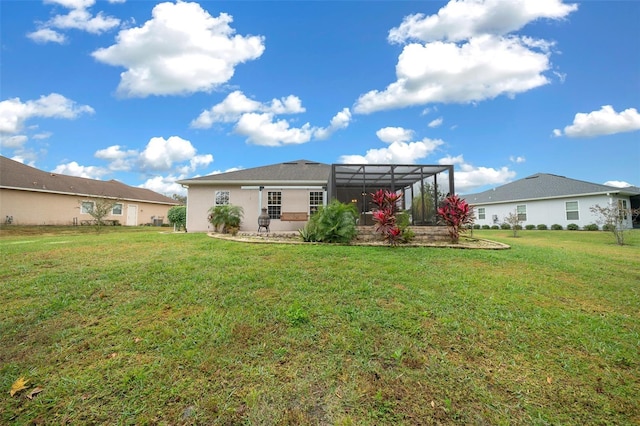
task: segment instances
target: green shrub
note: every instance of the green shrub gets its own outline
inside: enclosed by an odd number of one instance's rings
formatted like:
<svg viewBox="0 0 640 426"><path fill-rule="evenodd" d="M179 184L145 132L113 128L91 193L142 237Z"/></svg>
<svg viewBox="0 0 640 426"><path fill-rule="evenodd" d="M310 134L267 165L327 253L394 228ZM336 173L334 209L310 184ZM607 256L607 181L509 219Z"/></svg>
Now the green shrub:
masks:
<svg viewBox="0 0 640 426"><path fill-rule="evenodd" d="M531 224L527 224L525 227L525 229L529 230L533 230L537 227L535 225Z"/></svg>
<svg viewBox="0 0 640 426"><path fill-rule="evenodd" d="M511 229L511 225L507 223L504 223L500 225L500 228L504 230L508 230Z"/></svg>
<svg viewBox="0 0 640 426"><path fill-rule="evenodd" d="M547 230L548 228L546 224L540 224L535 227L539 230Z"/></svg>
<svg viewBox="0 0 640 426"><path fill-rule="evenodd" d="M501 228L499 227L501 226L496 225L492 225L491 228L492 229L496 230Z"/></svg>
<svg viewBox="0 0 640 426"><path fill-rule="evenodd" d="M347 243L353 240L357 234L356 222L357 216L357 212L356 207L352 204L345 204L333 199L327 206L321 207L311 216L306 226L298 232L304 241L313 241L331 243Z"/></svg>
<svg viewBox="0 0 640 426"><path fill-rule="evenodd" d="M474 224L473 227L473 229L481 229L481 226L478 224Z"/></svg>
<svg viewBox="0 0 640 426"><path fill-rule="evenodd" d="M599 230L599 226L596 224L589 224L587 225L586 225L582 228L586 231L597 231Z"/></svg>
<svg viewBox="0 0 640 426"><path fill-rule="evenodd" d="M567 225L567 230L573 230L571 231L579 230L579 226L578 225L574 223L571 223Z"/></svg>
<svg viewBox="0 0 640 426"><path fill-rule="evenodd" d="M607 223L603 225L602 230L604 231L611 232L615 230L615 225L610 223Z"/></svg>
<svg viewBox="0 0 640 426"><path fill-rule="evenodd" d="M518 230L522 230L523 229L522 225L518 224L519 225L515 225L514 228L514 229Z"/></svg>
<svg viewBox="0 0 640 426"><path fill-rule="evenodd" d="M563 226L558 224L552 224L551 226L551 230L563 230Z"/></svg>
<svg viewBox="0 0 640 426"><path fill-rule="evenodd" d="M176 227L176 230L180 230L181 227L185 228L186 232L186 206L175 206L170 208L168 212L167 217L170 223Z"/></svg>
<svg viewBox="0 0 640 426"><path fill-rule="evenodd" d="M482 229L491 229L491 226L489 225L482 225Z"/></svg>

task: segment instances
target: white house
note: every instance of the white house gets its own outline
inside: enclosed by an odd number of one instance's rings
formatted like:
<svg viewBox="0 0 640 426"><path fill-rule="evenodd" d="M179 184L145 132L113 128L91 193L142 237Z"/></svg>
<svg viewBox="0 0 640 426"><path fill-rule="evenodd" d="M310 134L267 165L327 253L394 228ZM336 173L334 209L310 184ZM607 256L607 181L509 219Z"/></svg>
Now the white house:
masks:
<svg viewBox="0 0 640 426"><path fill-rule="evenodd" d="M524 227L529 224L536 225L544 224L550 227L554 224L561 225L565 230L568 224L576 224L581 228L587 225L596 223L597 217L589 209L596 205L605 206L617 204L623 209L640 208L640 188L634 187L619 188L572 179L552 174L539 173L480 193L463 195L467 202L475 208L475 224L484 225L498 225L504 222L507 215L516 211ZM639 224L629 215L626 219L626 228L631 228Z"/></svg>
<svg viewBox="0 0 640 426"><path fill-rule="evenodd" d="M182 180L177 182L188 188L187 203L187 229L191 232L204 232L212 230L208 218L208 210L217 205L231 204L242 207L245 213L239 230L254 232L258 230L258 217L265 208L271 219L270 231L295 231L303 227L312 213L333 199L346 203L353 203L361 214L360 224L368 224L371 220L371 193L379 189L401 192L405 195L405 209L409 205L414 193L427 187L435 193L453 193L453 165L414 165L326 164L305 160L288 162ZM422 217L420 224L432 223Z"/></svg>

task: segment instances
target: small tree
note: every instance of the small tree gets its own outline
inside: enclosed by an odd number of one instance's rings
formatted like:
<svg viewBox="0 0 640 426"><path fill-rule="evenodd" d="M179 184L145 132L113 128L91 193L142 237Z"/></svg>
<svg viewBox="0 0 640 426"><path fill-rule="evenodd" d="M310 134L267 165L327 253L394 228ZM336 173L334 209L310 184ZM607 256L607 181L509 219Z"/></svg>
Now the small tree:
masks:
<svg viewBox="0 0 640 426"><path fill-rule="evenodd" d="M174 227L174 231L179 231L181 227L184 228L185 232L187 231L186 226L186 206L182 205L183 206L175 206L170 208L167 215L169 221Z"/></svg>
<svg viewBox="0 0 640 426"><path fill-rule="evenodd" d="M473 224L475 218L474 217L473 209L465 200L460 198L456 195L450 195L444 199L442 206L438 209L438 213L447 226L452 243L457 243L460 237L460 233L465 232L467 226Z"/></svg>
<svg viewBox="0 0 640 426"><path fill-rule="evenodd" d="M222 233L231 233L235 235L239 229L243 216L243 207L232 205L228 205L221 205L212 207L209 211L208 221L213 225L216 233L221 226Z"/></svg>
<svg viewBox="0 0 640 426"><path fill-rule="evenodd" d="M590 211L596 216L596 223L602 226L603 230L611 232L614 236L618 245L624 245L625 225L629 219L640 213L640 209L625 208L627 203L616 203L605 206L597 205L590 207Z"/></svg>
<svg viewBox="0 0 640 426"><path fill-rule="evenodd" d="M517 237L517 234L518 230L522 229L521 221L518 216L517 209L516 211L509 213L505 218L505 223L509 224L511 228L513 231L513 237Z"/></svg>
<svg viewBox="0 0 640 426"><path fill-rule="evenodd" d="M115 205L118 204L118 200L103 198L90 198L91 207L87 209L87 213L94 219L94 223L95 227L97 233L100 233L103 225L104 227L104 221L107 216L110 215ZM87 201L78 201L81 205Z"/></svg>

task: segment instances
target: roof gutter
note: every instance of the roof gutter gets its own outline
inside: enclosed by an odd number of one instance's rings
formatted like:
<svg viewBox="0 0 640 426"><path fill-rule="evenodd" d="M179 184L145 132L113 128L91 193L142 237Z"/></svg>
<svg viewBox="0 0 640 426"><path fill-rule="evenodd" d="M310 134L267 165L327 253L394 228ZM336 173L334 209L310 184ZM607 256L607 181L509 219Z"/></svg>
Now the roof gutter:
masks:
<svg viewBox="0 0 640 426"><path fill-rule="evenodd" d="M177 201L174 203L159 201L148 200L128 198L119 197L102 195L96 195L77 193L58 191L47 190L27 188L18 187L0 186L0 189L16 190L30 192L45 193L63 195L75 196L89 198L102 198L106 199L126 201L131 202L140 202L157 204L170 205L181 205Z"/></svg>

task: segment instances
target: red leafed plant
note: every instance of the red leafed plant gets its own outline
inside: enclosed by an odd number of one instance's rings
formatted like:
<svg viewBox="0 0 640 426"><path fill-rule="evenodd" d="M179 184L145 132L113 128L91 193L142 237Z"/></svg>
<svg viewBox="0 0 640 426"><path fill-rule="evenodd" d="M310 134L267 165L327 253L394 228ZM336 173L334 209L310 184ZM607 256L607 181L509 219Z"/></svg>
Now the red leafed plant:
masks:
<svg viewBox="0 0 640 426"><path fill-rule="evenodd" d="M449 195L444 200L442 206L437 209L438 213L447 226L452 243L457 243L460 237L460 233L465 231L467 225L472 224L474 220L473 209L464 199L460 198L456 195Z"/></svg>
<svg viewBox="0 0 640 426"><path fill-rule="evenodd" d="M402 236L402 231L396 222L396 213L399 211L397 205L403 194L400 194L380 189L374 193L371 193L372 202L379 208L373 212L372 216L375 223L375 230L380 233L387 242L391 245L397 245Z"/></svg>

